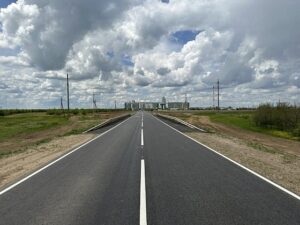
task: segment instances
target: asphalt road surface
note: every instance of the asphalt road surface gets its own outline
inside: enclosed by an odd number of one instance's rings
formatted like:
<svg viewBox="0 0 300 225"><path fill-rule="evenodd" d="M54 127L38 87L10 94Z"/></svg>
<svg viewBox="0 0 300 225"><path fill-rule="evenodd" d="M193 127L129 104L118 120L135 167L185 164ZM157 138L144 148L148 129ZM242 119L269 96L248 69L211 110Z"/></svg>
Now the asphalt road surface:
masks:
<svg viewBox="0 0 300 225"><path fill-rule="evenodd" d="M103 225L136 225L140 224L167 225L217 225L246 224L295 225L300 225L300 201L296 198L254 175L186 137L148 113L138 112L137 114L99 135L99 137L32 176L9 190L0 191L0 225L41 225L46 224L57 225Z"/></svg>

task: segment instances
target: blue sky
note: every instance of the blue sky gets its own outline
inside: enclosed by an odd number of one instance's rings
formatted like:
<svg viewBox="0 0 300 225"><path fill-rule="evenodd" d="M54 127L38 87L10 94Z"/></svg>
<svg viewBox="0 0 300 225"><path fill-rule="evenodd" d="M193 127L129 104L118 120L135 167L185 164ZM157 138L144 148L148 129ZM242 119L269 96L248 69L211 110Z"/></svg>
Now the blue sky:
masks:
<svg viewBox="0 0 300 225"><path fill-rule="evenodd" d="M13 2L17 2L14 0L0 0L0 8L4 8Z"/></svg>
<svg viewBox="0 0 300 225"><path fill-rule="evenodd" d="M196 36L202 31L186 30L181 30L183 31L178 31L171 34L171 38L170 38L172 42L174 42L178 44L185 45L187 42L195 40Z"/></svg>

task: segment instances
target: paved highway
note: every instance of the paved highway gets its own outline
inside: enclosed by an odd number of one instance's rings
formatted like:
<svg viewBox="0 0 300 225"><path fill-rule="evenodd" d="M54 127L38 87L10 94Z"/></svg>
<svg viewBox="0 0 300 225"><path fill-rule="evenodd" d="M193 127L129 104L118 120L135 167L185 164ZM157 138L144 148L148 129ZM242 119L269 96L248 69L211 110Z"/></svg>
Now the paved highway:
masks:
<svg viewBox="0 0 300 225"><path fill-rule="evenodd" d="M245 225L249 224L292 225L300 225L300 201L296 198L227 160L201 145L186 137L148 113L139 113L101 134L95 139L65 157L42 169L32 176L26 178L17 185L0 193L0 225L39 225L44 224L81 225L112 225L116 224L121 225L149 224L154 225L196 225L238 224Z"/></svg>

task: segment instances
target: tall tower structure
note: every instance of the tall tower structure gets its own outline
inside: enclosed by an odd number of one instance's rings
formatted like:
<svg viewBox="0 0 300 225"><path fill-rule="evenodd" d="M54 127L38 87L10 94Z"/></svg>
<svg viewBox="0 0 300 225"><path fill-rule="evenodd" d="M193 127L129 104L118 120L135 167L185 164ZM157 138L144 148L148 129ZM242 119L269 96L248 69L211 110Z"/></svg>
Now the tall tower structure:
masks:
<svg viewBox="0 0 300 225"><path fill-rule="evenodd" d="M166 98L164 97L162 97L162 102L161 107L162 109L166 109L167 107L166 103L167 104Z"/></svg>
<svg viewBox="0 0 300 225"><path fill-rule="evenodd" d="M187 93L185 93L184 109L187 110L188 110L189 106L187 95Z"/></svg>

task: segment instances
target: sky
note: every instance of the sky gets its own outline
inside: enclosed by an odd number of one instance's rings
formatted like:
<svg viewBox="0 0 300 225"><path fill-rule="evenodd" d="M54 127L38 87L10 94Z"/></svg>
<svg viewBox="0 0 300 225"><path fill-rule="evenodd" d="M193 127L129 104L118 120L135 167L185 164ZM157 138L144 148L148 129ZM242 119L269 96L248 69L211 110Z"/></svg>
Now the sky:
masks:
<svg viewBox="0 0 300 225"><path fill-rule="evenodd" d="M184 101L186 93L192 107L207 107L212 105L212 87L220 80L221 106L244 107L251 107L267 102L275 103L279 101L300 104L300 1L296 0L168 0L20 0L16 1L0 0L0 108L59 108L61 96L66 101L66 73L70 78L71 107L86 108L92 107L92 97L94 92L99 107L114 107L115 100L120 108L125 101L135 100L140 101L160 101L164 95L168 101Z"/></svg>

